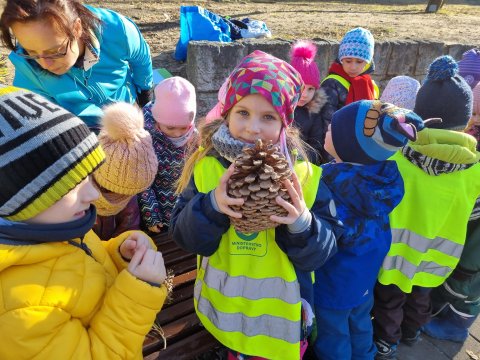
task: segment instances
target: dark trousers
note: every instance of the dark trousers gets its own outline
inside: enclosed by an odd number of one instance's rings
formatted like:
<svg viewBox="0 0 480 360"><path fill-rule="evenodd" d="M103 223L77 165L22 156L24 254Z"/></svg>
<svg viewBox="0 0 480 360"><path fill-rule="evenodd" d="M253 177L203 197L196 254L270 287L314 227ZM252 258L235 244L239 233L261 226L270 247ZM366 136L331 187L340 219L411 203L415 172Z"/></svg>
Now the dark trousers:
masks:
<svg viewBox="0 0 480 360"><path fill-rule="evenodd" d="M414 286L411 293L407 294L402 291L395 285L383 285L377 282L374 291L375 300L372 314L374 318L373 322L374 328L374 334L376 338L382 339L392 344L397 344L400 340L402 336L402 331L411 333L418 330L424 325L430 321L431 311L430 296L431 288L426 288Z"/></svg>

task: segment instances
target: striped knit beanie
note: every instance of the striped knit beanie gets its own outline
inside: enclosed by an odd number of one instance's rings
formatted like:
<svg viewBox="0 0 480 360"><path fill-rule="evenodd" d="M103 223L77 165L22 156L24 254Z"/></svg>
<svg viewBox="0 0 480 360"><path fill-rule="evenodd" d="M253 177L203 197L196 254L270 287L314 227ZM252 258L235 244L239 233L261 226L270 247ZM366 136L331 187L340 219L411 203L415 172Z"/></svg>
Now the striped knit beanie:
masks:
<svg viewBox="0 0 480 360"><path fill-rule="evenodd" d="M50 207L79 184L103 162L105 155L99 145L96 137L80 119L59 106L34 93L14 87L0 85L0 217L13 221L24 221L37 215Z"/></svg>
<svg viewBox="0 0 480 360"><path fill-rule="evenodd" d="M338 59L341 61L344 57L348 57L357 58L365 61L368 63L372 62L374 51L374 40L373 36L369 30L359 27L351 30L346 33L339 46L339 52Z"/></svg>
<svg viewBox="0 0 480 360"><path fill-rule="evenodd" d="M462 58L458 63L459 69L459 73L465 80L469 86L473 89L480 81L480 49L475 48L467 51L463 53Z"/></svg>

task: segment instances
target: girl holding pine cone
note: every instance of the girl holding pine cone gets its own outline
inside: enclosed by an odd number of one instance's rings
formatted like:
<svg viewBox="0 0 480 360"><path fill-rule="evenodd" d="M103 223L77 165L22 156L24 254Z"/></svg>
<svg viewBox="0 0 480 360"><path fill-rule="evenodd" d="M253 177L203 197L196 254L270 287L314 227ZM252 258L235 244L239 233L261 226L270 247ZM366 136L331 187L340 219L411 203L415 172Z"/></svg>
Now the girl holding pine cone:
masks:
<svg viewBox="0 0 480 360"><path fill-rule="evenodd" d="M182 248L199 255L199 265L194 293L195 309L205 328L229 349L229 359L243 358L298 359L302 357L307 345L306 340L313 317L311 305L312 287L310 272L324 263L336 250L336 240L344 231L336 216L335 204L328 189L319 182L321 170L308 162L298 132L291 127L294 111L304 85L298 72L287 63L261 51L255 51L243 59L228 78L225 101L220 118L202 127L200 131L201 146L187 161L179 182L179 196L172 214L170 228L174 239ZM296 160L298 153L306 160Z"/></svg>

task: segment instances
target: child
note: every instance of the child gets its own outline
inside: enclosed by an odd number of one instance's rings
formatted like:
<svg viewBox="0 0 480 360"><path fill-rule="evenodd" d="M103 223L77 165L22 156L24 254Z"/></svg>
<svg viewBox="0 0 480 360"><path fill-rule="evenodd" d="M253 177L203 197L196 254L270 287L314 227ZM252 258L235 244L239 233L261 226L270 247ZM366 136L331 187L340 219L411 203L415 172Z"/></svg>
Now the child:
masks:
<svg viewBox="0 0 480 360"><path fill-rule="evenodd" d="M424 326L424 332L433 337L445 340L450 340L463 343L468 337L468 329L473 323L480 312L480 262L478 254L480 247L480 213L479 198L475 206L468 224L464 249L457 267L442 286L433 289L431 296L434 316L430 322ZM480 130L480 82L473 88L473 110L471 118L465 132L475 137L477 141L477 151L479 150Z"/></svg>
<svg viewBox="0 0 480 360"><path fill-rule="evenodd" d="M473 137L458 131L463 129L471 115L472 107L472 93L467 83L459 76L457 63L448 55L436 59L430 66L427 76L417 95L414 111L424 119L439 117L443 122L419 132L417 141L410 143L394 156L405 184L405 195L401 202L390 215L390 223L392 230L392 245L382 265L375 291L375 301L373 312L378 359L394 359L397 345L400 340L410 345L418 341L421 327L430 320L430 290L441 285L456 267L463 249L468 219L476 200L480 194L480 174L479 153L475 152L476 142Z"/></svg>
<svg viewBox="0 0 480 360"><path fill-rule="evenodd" d="M338 252L321 267L315 271L314 295L317 326L317 339L314 345L315 356L320 359L373 359L376 351L373 341L373 330L370 313L373 305L373 290L380 267L391 243L391 236L388 215L402 199L404 191L402 178L394 161L386 161L409 140L416 140L416 129L423 130L423 121L413 112L383 102L362 100L348 105L334 113L325 141L325 148L334 159L332 163L323 165L322 180L332 193L337 207L338 217L345 226L345 232L341 240L337 242Z"/></svg>
<svg viewBox="0 0 480 360"><path fill-rule="evenodd" d="M94 182L101 196L94 202L97 212L97 219L93 229L102 240L107 240L129 230L140 230L140 214L136 194L146 190L152 183L157 172L158 164L157 158L153 148L151 136L144 128L144 121L142 112L137 106L120 102L109 105L103 109L104 114L101 120L101 130L99 136L99 141L106 154L106 163L93 174Z"/></svg>
<svg viewBox="0 0 480 360"><path fill-rule="evenodd" d="M459 69L459 73L464 79L472 90L480 81L480 49L475 48L467 51L463 53L462 58L458 63Z"/></svg>
<svg viewBox="0 0 480 360"><path fill-rule="evenodd" d="M147 104L143 110L145 118L145 128L151 135L153 139L153 145L158 161L158 170L153 185L139 195L138 200L143 221L148 230L154 233L161 233L161 237L167 235L172 210L176 200L175 185L180 175L188 146L195 143L197 131L194 124L196 112L196 98L194 86L186 79L179 77L172 77L164 80L155 87L155 102Z"/></svg>
<svg viewBox="0 0 480 360"><path fill-rule="evenodd" d="M319 184L319 168L304 161L295 164L295 173L308 175L294 176L284 184L294 202L290 204L278 196L275 201L289 213L286 217L271 216L271 220L279 223L278 227L250 234L243 234L231 227L229 217L242 217L229 206L243 205L243 200L229 197L226 192L227 182L233 172L233 162L245 146L251 146L257 139L278 144L287 158L291 158L294 149L301 151L299 135L290 127L303 84L297 71L287 63L261 51L255 51L243 59L229 77L226 100L222 112L224 118L213 122L202 128L201 147L186 163L179 185L180 194L173 212L171 225L174 239L182 248L199 255L199 266L194 296L196 311L205 328L230 350L230 359L244 359L252 356L270 359L299 359L303 351L311 317L301 324L302 304L299 279L305 280L305 286L312 287L310 271L323 264L335 251L335 240L343 231L334 216L335 206L327 187ZM304 303L304 314L308 313L309 305Z"/></svg>
<svg viewBox="0 0 480 360"><path fill-rule="evenodd" d="M390 103L395 105L398 107L410 110L413 110L415 103L416 96L420 87L420 83L415 79L408 76L397 76L389 80L380 98L381 101Z"/></svg>
<svg viewBox="0 0 480 360"><path fill-rule="evenodd" d="M299 128L303 139L314 151L309 151L310 159L313 163L318 164L327 162L330 157L323 147L324 140L327 127L322 121L320 114L320 110L326 102L326 95L324 90L320 88L320 73L315 58L317 51L317 47L311 41L299 41L292 45L290 53L290 64L301 74L305 87L295 110L294 121L295 125Z"/></svg>
<svg viewBox="0 0 480 360"><path fill-rule="evenodd" d="M348 31L340 43L338 57L331 65L327 77L321 82L321 88L325 91L327 98L327 103L322 107L321 115L324 123L330 124L333 113L342 107L358 100L371 100L378 99L379 94L378 87L371 78L369 74L374 71L373 53L374 51L374 40L372 34L367 30L359 27Z"/></svg>
<svg viewBox="0 0 480 360"><path fill-rule="evenodd" d="M473 95L473 101L472 116L467 125L464 131L469 134L473 136L477 141L477 151L480 151L480 143L479 145L480 137L480 83L478 83L472 91Z"/></svg>
<svg viewBox="0 0 480 360"><path fill-rule="evenodd" d="M0 336L4 345L0 347L0 359L62 359L67 358L110 359L117 358L142 359L142 345L168 293L164 284L166 273L161 253L155 251L151 239L141 232L127 232L107 242L101 242L91 229L96 217L93 202L99 195L93 186L90 175L103 161L105 156L95 136L79 118L38 95L13 87L1 86L0 91L0 177L2 181L0 193L0 289L2 293L0 305Z"/></svg>

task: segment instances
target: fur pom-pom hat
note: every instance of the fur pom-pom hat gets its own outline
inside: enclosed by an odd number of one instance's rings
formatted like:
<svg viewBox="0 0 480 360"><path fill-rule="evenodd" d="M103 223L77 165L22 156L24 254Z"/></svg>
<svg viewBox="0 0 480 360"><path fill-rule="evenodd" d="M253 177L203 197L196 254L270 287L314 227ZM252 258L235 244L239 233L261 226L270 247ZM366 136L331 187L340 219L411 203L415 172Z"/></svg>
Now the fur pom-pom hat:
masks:
<svg viewBox="0 0 480 360"><path fill-rule="evenodd" d="M94 175L95 182L103 188L114 193L131 196L146 190L153 182L158 169L158 161L152 143L151 135L144 129L144 120L142 112L137 106L119 101L104 108L104 114L101 120L101 130L99 134L99 141L106 154L106 162Z"/></svg>
<svg viewBox="0 0 480 360"><path fill-rule="evenodd" d="M315 59L317 52L317 47L314 43L310 41L300 40L293 44L290 53L290 63L301 75L305 85L309 85L314 87L318 89L320 85L320 72L316 63Z"/></svg>
<svg viewBox="0 0 480 360"><path fill-rule="evenodd" d="M436 59L430 64L427 75L422 85L417 94L414 112L424 119L433 118L441 118L443 122L432 125L428 127L452 130L463 130L472 114L473 95L470 87L462 77L458 74L458 65L454 59L450 56L446 55Z"/></svg>

